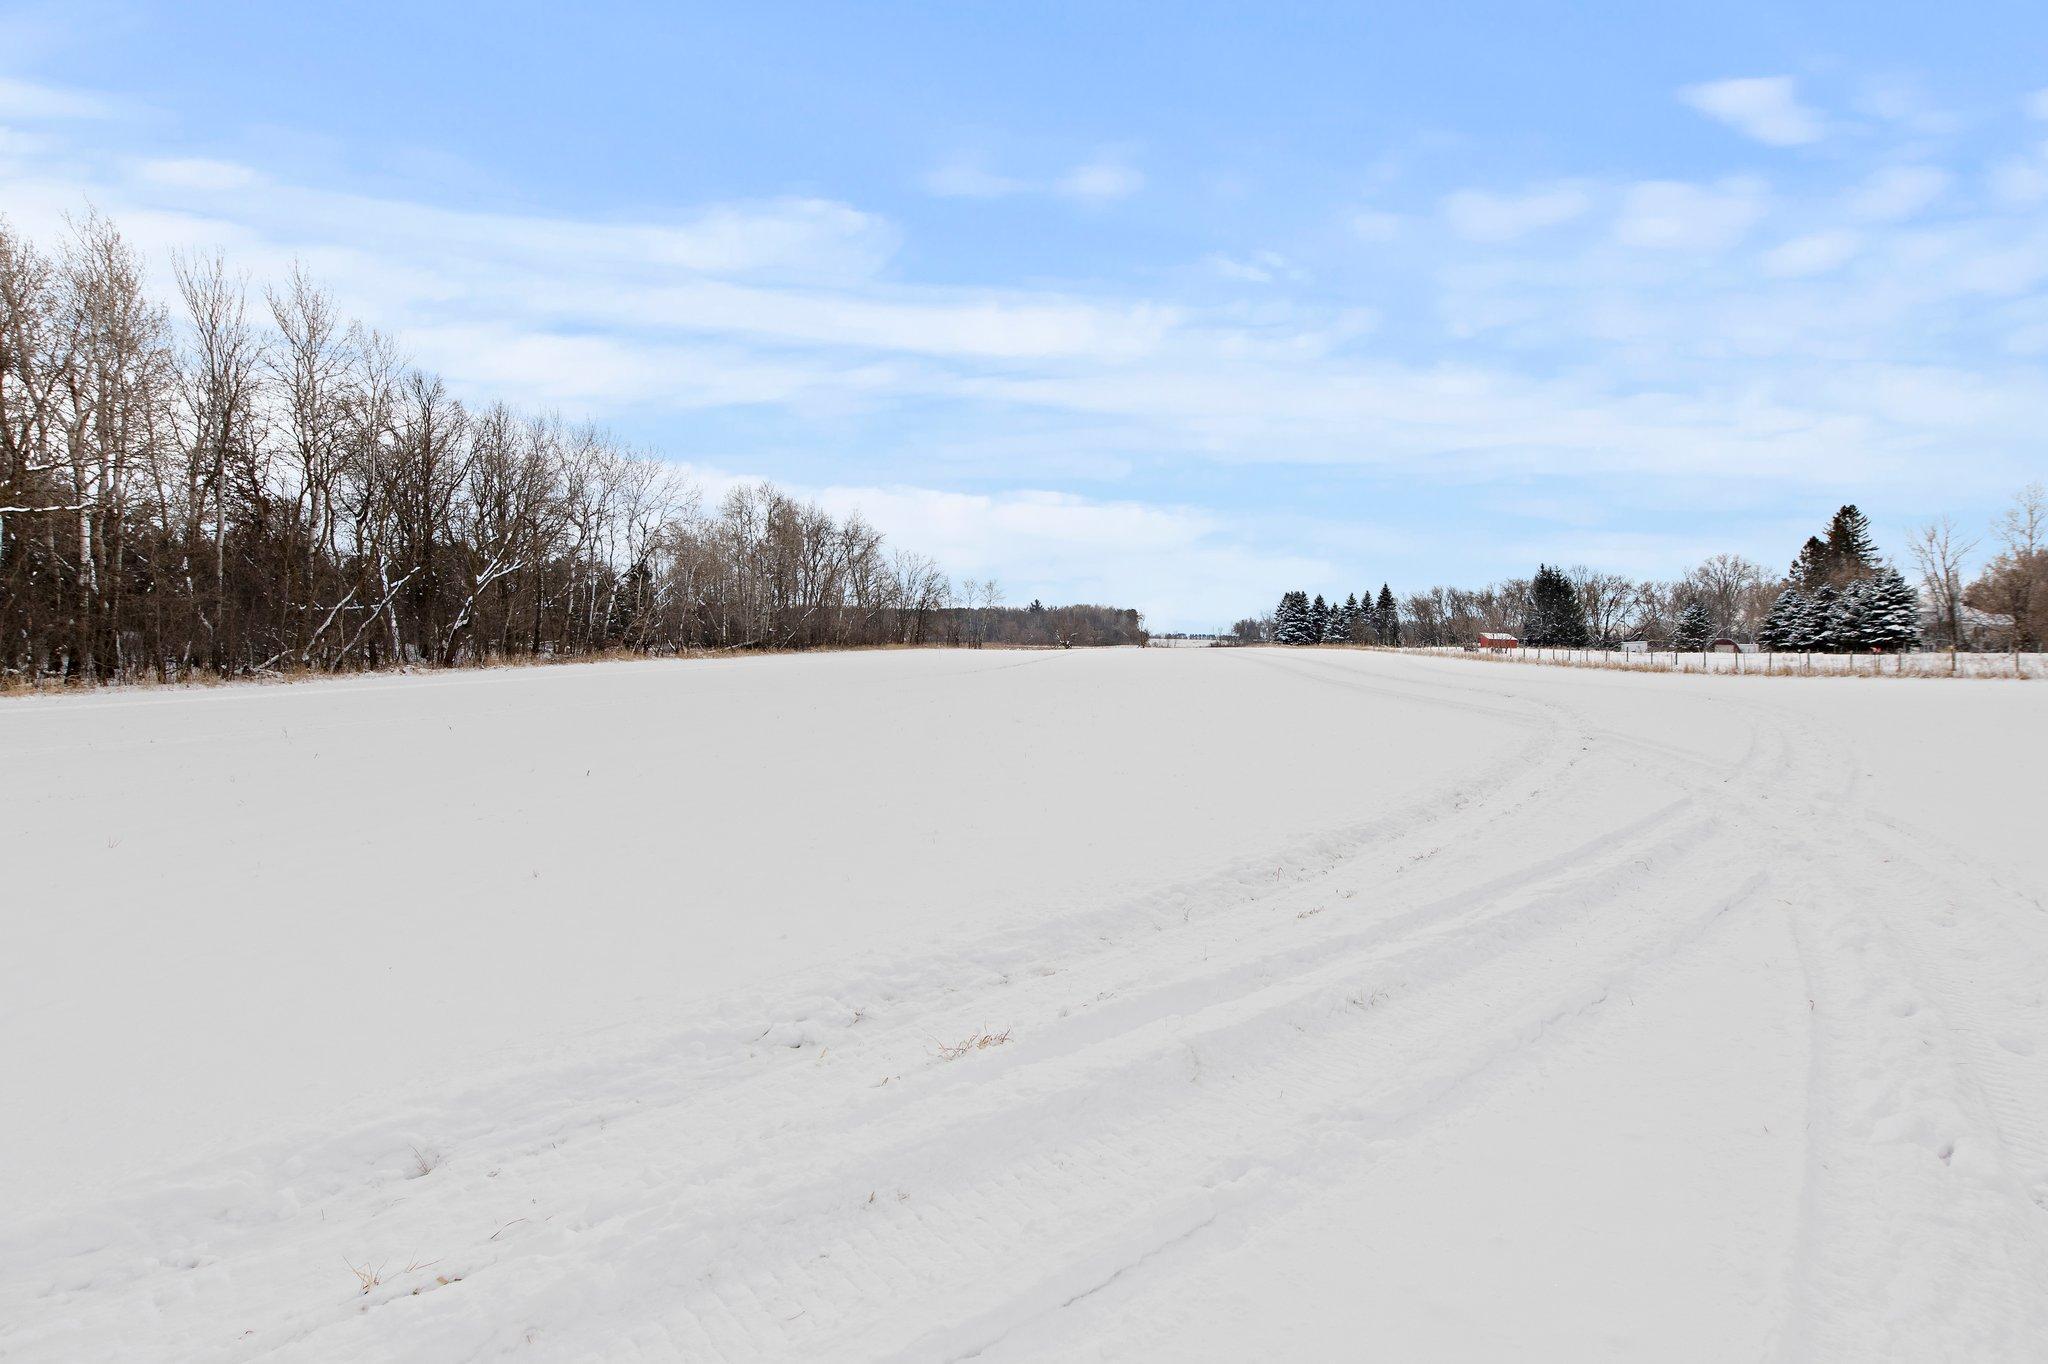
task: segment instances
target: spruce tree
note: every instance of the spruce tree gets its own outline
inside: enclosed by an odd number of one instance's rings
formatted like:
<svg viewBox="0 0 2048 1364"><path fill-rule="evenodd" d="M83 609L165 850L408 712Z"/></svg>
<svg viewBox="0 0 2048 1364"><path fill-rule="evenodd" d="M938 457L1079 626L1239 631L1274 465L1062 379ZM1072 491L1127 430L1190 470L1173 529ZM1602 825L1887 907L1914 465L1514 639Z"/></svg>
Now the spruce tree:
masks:
<svg viewBox="0 0 2048 1364"><path fill-rule="evenodd" d="M1377 633L1380 643L1389 647L1398 646L1400 641L1400 628L1398 608L1388 585L1384 583L1379 592L1374 613Z"/></svg>
<svg viewBox="0 0 2048 1364"><path fill-rule="evenodd" d="M1800 646L1803 650L1813 652L1836 652L1840 650L1841 594L1831 584L1823 583L1808 595L1805 609L1802 614Z"/></svg>
<svg viewBox="0 0 2048 1364"><path fill-rule="evenodd" d="M1714 637L1714 626L1711 618L1703 605L1695 600L1686 606L1679 616L1672 637L1674 649L1681 652L1704 651Z"/></svg>
<svg viewBox="0 0 2048 1364"><path fill-rule="evenodd" d="M1288 645L1304 643L1303 637L1306 621L1306 599L1304 593L1291 591L1283 594L1274 614L1274 638L1277 643Z"/></svg>
<svg viewBox="0 0 2048 1364"><path fill-rule="evenodd" d="M1787 587L1779 596L1770 609L1758 635L1758 644L1772 652L1797 650L1801 647L1803 620L1807 602L1797 587Z"/></svg>
<svg viewBox="0 0 2048 1364"><path fill-rule="evenodd" d="M1317 594L1308 610L1307 625L1305 643L1318 644L1324 642L1327 638L1329 609L1322 594Z"/></svg>
<svg viewBox="0 0 2048 1364"><path fill-rule="evenodd" d="M1866 652L1872 647L1873 609L1875 603L1870 578L1856 578L1843 590L1835 615L1834 639L1836 650L1846 652Z"/></svg>
<svg viewBox="0 0 2048 1364"><path fill-rule="evenodd" d="M1569 580L1562 571L1547 565L1541 565L1531 584L1528 610L1524 621L1523 642L1534 647L1579 648L1586 644L1588 635L1583 607Z"/></svg>
<svg viewBox="0 0 2048 1364"><path fill-rule="evenodd" d="M1362 628L1368 613L1366 607L1362 606L1355 593L1348 595L1343 607L1343 626L1338 637L1345 642L1361 642Z"/></svg>
<svg viewBox="0 0 2048 1364"><path fill-rule="evenodd" d="M1866 616L1864 638L1869 647L1887 651L1899 651L1912 648L1919 643L1921 630L1919 597L1917 592L1893 566L1886 565L1879 569L1870 584L1871 601Z"/></svg>

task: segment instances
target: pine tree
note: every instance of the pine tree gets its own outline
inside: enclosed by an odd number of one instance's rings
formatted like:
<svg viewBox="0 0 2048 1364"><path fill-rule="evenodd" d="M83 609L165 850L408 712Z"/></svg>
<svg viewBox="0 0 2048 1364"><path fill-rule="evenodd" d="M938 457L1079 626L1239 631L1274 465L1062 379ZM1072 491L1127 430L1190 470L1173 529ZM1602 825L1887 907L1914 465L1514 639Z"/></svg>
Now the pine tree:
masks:
<svg viewBox="0 0 2048 1364"><path fill-rule="evenodd" d="M1764 649L1775 652L1800 649L1806 600L1797 588L1787 587L1779 596L1770 609L1758 635L1758 642Z"/></svg>
<svg viewBox="0 0 2048 1364"><path fill-rule="evenodd" d="M1831 562L1828 547L1819 537L1809 537L1801 548L1788 573L1791 584L1803 594L1809 594L1827 582L1830 578Z"/></svg>
<svg viewBox="0 0 2048 1364"><path fill-rule="evenodd" d="M1400 626L1398 608L1388 585L1383 582L1374 611L1376 630L1380 644L1391 647L1398 646L1400 641Z"/></svg>
<svg viewBox="0 0 2048 1364"><path fill-rule="evenodd" d="M1362 607L1355 593L1349 595L1341 608L1342 618L1342 627L1337 637L1344 642L1358 642L1361 634L1361 627L1366 609Z"/></svg>
<svg viewBox="0 0 2048 1364"><path fill-rule="evenodd" d="M1823 583L1808 595L1801 622L1800 646L1802 650L1812 652L1835 652L1840 650L1841 595L1831 584Z"/></svg>
<svg viewBox="0 0 2048 1364"><path fill-rule="evenodd" d="M1830 580L1842 587L1853 581L1870 577L1878 566L1878 552L1866 518L1853 503L1840 508L1830 522L1826 540Z"/></svg>
<svg viewBox="0 0 2048 1364"><path fill-rule="evenodd" d="M1328 627L1329 609L1322 594L1317 594L1309 608L1307 615L1305 643L1318 644L1324 642L1328 637Z"/></svg>
<svg viewBox="0 0 2048 1364"><path fill-rule="evenodd" d="M1704 651L1714 637L1714 626L1711 618L1703 605L1696 601L1687 605L1679 615L1672 637L1674 649L1681 652Z"/></svg>
<svg viewBox="0 0 2048 1364"><path fill-rule="evenodd" d="M1534 647L1578 648L1586 645L1588 634L1583 607L1569 580L1561 570L1541 564L1530 588L1529 608L1524 621L1523 642Z"/></svg>
<svg viewBox="0 0 2048 1364"><path fill-rule="evenodd" d="M1886 565L1879 568L1871 583L1871 600L1866 616L1864 637L1869 647L1887 651L1901 651L1916 646L1921 638L1919 594L1893 566Z"/></svg>

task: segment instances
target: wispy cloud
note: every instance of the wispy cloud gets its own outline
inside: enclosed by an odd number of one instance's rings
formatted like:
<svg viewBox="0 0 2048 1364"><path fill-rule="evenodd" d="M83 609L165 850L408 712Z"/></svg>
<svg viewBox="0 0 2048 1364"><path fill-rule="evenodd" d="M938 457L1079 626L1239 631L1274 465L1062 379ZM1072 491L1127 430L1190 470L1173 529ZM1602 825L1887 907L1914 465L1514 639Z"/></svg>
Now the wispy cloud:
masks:
<svg viewBox="0 0 2048 1364"><path fill-rule="evenodd" d="M1367 208L1353 210L1346 222L1352 234L1360 240L1370 244L1381 244L1393 241L1402 234L1403 220L1400 215L1382 210Z"/></svg>
<svg viewBox="0 0 2048 1364"><path fill-rule="evenodd" d="M1538 230L1563 224L1583 216L1592 208L1592 199L1581 186L1561 184L1517 194L1496 194L1471 189L1454 193L1443 200L1443 212L1453 231L1467 240L1490 243L1511 241Z"/></svg>
<svg viewBox="0 0 2048 1364"><path fill-rule="evenodd" d="M0 76L0 118L28 121L56 121L112 118L120 112L120 104L109 97L82 90L49 86L15 78Z"/></svg>
<svg viewBox="0 0 2048 1364"><path fill-rule="evenodd" d="M1861 249L1862 238L1854 232L1833 230L1806 234L1787 241L1765 253L1764 260L1766 270L1776 277L1801 277L1824 273L1838 268L1848 261Z"/></svg>
<svg viewBox="0 0 2048 1364"><path fill-rule="evenodd" d="M1223 278L1244 283L1268 284L1284 280L1299 280L1305 278L1305 272L1278 251L1261 250L1242 257L1224 253L1211 253L1206 262L1210 269Z"/></svg>
<svg viewBox="0 0 2048 1364"><path fill-rule="evenodd" d="M956 156L925 173L921 180L924 190L937 197L997 199L1020 195L1049 194L1079 201L1104 202L1128 197L1142 190L1146 178L1120 150L1105 150L1052 178L1035 180L991 171L983 158L971 155Z"/></svg>
<svg viewBox="0 0 2048 1364"><path fill-rule="evenodd" d="M949 161L925 173L921 181L927 192L938 197L977 198L999 198L1029 191L1032 187L1028 182L995 174L987 169L979 160L963 157Z"/></svg>
<svg viewBox="0 0 2048 1364"><path fill-rule="evenodd" d="M1104 201L1126 198L1140 191L1145 183L1144 175L1119 154L1104 154L1075 167L1057 182L1056 192L1068 198L1090 201Z"/></svg>
<svg viewBox="0 0 2048 1364"><path fill-rule="evenodd" d="M1884 168L1874 173L1851 195L1848 205L1850 213L1857 218L1878 221L1892 221L1910 217L1930 205L1947 190L1951 177L1942 168L1926 165L1899 165Z"/></svg>
<svg viewBox="0 0 2048 1364"><path fill-rule="evenodd" d="M1744 237L1766 211L1765 191L1759 182L1737 178L1709 186L1675 181L1647 181L1632 186L1627 192L1614 230L1616 240L1631 247L1705 253L1724 249Z"/></svg>
<svg viewBox="0 0 2048 1364"><path fill-rule="evenodd" d="M1795 146L1819 141L1824 131L1819 116L1798 101L1794 81L1788 76L1725 79L1688 86L1679 91L1679 98L1694 109L1733 128L1752 139L1774 146Z"/></svg>

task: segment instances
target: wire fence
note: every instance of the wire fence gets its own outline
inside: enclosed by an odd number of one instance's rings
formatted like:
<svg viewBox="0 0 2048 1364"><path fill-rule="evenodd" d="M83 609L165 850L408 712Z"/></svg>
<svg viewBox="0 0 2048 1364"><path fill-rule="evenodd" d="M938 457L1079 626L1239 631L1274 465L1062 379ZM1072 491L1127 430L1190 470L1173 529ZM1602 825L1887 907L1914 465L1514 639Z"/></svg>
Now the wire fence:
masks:
<svg viewBox="0 0 2048 1364"><path fill-rule="evenodd" d="M1837 654L1749 652L1690 652L1536 648L1475 649L1454 646L1422 648L1418 652L1496 661L1632 671L1772 676L1856 676L1925 678L2048 679L2048 654L2038 652L2014 653L1923 651L1883 654Z"/></svg>

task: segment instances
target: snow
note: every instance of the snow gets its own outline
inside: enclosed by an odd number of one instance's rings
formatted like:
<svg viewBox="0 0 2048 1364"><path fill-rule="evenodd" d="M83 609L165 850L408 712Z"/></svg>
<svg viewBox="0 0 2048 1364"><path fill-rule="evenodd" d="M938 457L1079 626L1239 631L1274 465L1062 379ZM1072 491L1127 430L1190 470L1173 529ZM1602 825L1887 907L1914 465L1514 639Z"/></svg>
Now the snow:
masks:
<svg viewBox="0 0 2048 1364"><path fill-rule="evenodd" d="M889 653L562 667L0 704L0 758L23 791L0 842L9 875L1 959L0 1356L221 1358L1240 1359L1245 1357L2027 1359L2048 1335L2048 852L2039 836L2048 701L2035 683L1765 680L1526 667L1341 649Z"/></svg>

